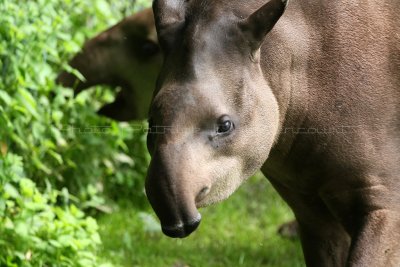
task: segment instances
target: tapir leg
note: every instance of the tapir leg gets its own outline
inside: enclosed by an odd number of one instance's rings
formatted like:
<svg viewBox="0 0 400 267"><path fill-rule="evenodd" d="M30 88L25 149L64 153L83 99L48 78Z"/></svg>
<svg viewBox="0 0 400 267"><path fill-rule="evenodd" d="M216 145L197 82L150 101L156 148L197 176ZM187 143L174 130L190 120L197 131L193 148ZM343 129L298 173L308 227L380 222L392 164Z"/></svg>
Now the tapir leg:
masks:
<svg viewBox="0 0 400 267"><path fill-rule="evenodd" d="M312 225L307 222L302 222L299 218L299 225L301 241L305 260L308 267L341 267L346 266L350 244L350 238L340 224L322 219L313 222L316 223Z"/></svg>
<svg viewBox="0 0 400 267"><path fill-rule="evenodd" d="M308 267L341 267L346 266L351 241L350 237L343 227L331 213L322 200L318 197L299 194L290 190L274 180L270 179L271 183L291 207L295 213L299 226L301 242L306 263Z"/></svg>
<svg viewBox="0 0 400 267"><path fill-rule="evenodd" d="M400 212L397 180L394 178L383 181L382 177L370 175L371 176L364 176L366 182L357 186L344 185L341 189L339 185L329 187L329 190L323 191L320 195L328 207L341 221L347 232L350 233L352 242L346 267L362 267L366 266L383 267L400 267Z"/></svg>
<svg viewBox="0 0 400 267"><path fill-rule="evenodd" d="M400 213L382 209L370 213L360 220L364 223L355 231L349 259L347 267L362 267L366 266L383 267L396 267L400 266Z"/></svg>

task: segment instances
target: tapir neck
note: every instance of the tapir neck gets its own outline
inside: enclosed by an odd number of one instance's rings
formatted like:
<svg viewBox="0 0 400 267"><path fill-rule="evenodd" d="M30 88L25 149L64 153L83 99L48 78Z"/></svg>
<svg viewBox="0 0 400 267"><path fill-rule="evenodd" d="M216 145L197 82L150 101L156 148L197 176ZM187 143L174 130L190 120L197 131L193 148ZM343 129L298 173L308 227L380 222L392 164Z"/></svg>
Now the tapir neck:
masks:
<svg viewBox="0 0 400 267"><path fill-rule="evenodd" d="M309 93L307 83L308 59L310 52L310 42L308 38L312 30L310 24L304 23L306 14L302 13L300 8L290 5L287 11L266 38L261 49L261 65L265 78L274 94L279 106L279 130L277 138L271 152L271 156L278 155L284 157L289 152L295 137L290 133L300 128L307 115ZM293 1L292 5L298 5L296 1Z"/></svg>

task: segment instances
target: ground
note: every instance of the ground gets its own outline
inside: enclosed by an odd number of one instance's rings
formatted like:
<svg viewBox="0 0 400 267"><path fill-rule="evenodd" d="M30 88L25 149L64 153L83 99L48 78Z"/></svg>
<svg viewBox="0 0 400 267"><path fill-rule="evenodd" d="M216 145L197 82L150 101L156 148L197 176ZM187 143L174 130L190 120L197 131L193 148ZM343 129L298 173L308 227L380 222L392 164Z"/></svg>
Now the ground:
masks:
<svg viewBox="0 0 400 267"><path fill-rule="evenodd" d="M256 175L247 182L231 197L222 203L201 210L203 220L198 230L186 239L171 239L165 236L160 232L158 223L150 208L145 212L141 212L129 207L123 208L113 214L104 216L98 220L104 245L103 256L122 266L158 267L229 266L245 266L288 267L305 266L299 240L282 238L276 233L280 225L294 218L290 210L277 194L267 180L260 175Z"/></svg>

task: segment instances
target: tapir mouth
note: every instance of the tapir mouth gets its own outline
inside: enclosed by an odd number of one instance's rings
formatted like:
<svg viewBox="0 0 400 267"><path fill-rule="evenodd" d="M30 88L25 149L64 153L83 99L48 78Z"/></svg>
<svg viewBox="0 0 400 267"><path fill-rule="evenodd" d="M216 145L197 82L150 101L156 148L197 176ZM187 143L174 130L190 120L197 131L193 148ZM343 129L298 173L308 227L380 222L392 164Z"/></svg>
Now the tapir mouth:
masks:
<svg viewBox="0 0 400 267"><path fill-rule="evenodd" d="M62 86L67 87L74 88L74 95L78 94L82 91L96 84L97 83L85 81L87 82L84 82L80 81L78 77L73 74L66 71L61 72L56 79L56 83L59 84L64 85Z"/></svg>
<svg viewBox="0 0 400 267"><path fill-rule="evenodd" d="M175 225L162 225L162 230L164 234L172 238L184 238L188 236L197 229L201 221L201 215L199 212L196 217L194 219L184 222L179 223Z"/></svg>

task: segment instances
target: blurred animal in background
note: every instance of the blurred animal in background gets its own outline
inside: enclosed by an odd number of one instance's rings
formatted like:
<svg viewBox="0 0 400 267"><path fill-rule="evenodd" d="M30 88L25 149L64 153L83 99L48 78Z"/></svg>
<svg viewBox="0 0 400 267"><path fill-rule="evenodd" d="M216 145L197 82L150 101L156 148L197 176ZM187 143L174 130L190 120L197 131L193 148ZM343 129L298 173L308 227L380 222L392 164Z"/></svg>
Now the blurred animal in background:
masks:
<svg viewBox="0 0 400 267"><path fill-rule="evenodd" d="M69 63L71 67L77 70L84 76L85 80L81 80L75 75L66 71L59 74L56 81L60 84L66 87L73 87L75 95L82 91L96 85L107 85L116 90L120 89L116 95L114 102L104 105L98 112L99 114L118 121L125 121L146 119L149 105L152 95L158 73L161 67L162 59L162 55L158 45L153 13L151 9L149 8L128 17L86 42L80 52L74 56Z"/></svg>

